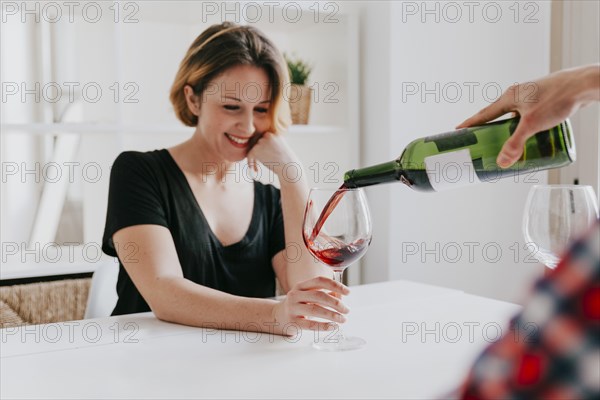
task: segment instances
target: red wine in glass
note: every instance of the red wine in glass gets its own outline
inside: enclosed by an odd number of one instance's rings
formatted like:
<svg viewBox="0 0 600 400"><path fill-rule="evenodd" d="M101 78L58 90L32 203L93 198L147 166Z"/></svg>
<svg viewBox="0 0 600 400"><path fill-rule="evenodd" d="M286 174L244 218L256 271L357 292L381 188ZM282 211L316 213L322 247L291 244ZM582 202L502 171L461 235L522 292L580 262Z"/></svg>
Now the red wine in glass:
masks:
<svg viewBox="0 0 600 400"><path fill-rule="evenodd" d="M370 213L364 192L360 189L347 188L343 186L338 189L312 189L309 195L304 215L302 232L303 240L310 254L317 260L331 269L334 273L334 280L341 283L344 270L350 265L356 262L366 253L372 237L372 231ZM312 346L320 350L336 351L358 349L366 343L363 339L352 337L345 337L339 324L337 334L330 338L316 341Z"/></svg>
<svg viewBox="0 0 600 400"><path fill-rule="evenodd" d="M323 209L315 225L310 237L308 241L312 243L319 234L324 224L329 216L344 196L346 187L345 184L342 184L339 189L335 192L326 204Z"/></svg>
<svg viewBox="0 0 600 400"><path fill-rule="evenodd" d="M307 239L305 244L311 253L323 263L335 270L344 270L349 265L363 256L367 250L369 245L368 241L364 239L360 239L348 244L341 242L330 243L330 247L323 249L319 249L314 243Z"/></svg>

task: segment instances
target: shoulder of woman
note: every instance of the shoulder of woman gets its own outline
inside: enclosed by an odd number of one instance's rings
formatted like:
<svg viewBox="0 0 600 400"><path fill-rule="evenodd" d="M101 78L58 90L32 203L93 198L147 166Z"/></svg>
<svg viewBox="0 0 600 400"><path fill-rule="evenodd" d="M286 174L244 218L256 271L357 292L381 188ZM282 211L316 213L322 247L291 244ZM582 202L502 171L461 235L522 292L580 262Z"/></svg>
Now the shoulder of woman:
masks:
<svg viewBox="0 0 600 400"><path fill-rule="evenodd" d="M163 150L156 150L147 152L131 151L126 151L119 154L110 168L111 183L117 185L117 181L128 185L135 181L138 185L144 182L153 186L160 186L162 182L168 179L165 175L165 165L169 163L164 157Z"/></svg>
<svg viewBox="0 0 600 400"><path fill-rule="evenodd" d="M119 154L112 165L111 170L134 171L151 167L159 162L159 156L160 150L157 150L148 152L132 151L125 151Z"/></svg>
<svg viewBox="0 0 600 400"><path fill-rule="evenodd" d="M149 157L146 156L150 153L146 153L137 151L125 151L120 153L114 161L113 165L124 165L122 166L145 162L143 161Z"/></svg>

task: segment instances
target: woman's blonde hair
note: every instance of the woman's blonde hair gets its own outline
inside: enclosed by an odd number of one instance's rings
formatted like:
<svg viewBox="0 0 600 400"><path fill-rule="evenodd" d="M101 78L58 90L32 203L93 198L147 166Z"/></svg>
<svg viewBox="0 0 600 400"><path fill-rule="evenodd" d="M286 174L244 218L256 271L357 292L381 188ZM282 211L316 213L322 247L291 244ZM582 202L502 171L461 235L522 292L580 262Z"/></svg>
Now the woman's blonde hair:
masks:
<svg viewBox="0 0 600 400"><path fill-rule="evenodd" d="M248 65L255 66L264 70L269 78L271 107L269 107L271 120L271 130L276 133L285 131L291 122L289 106L283 91L289 88L289 76L286 64L281 54L272 42L259 30L250 26L240 26L230 22L210 26L196 38L188 50L180 65L170 92L170 98L177 116L186 126L196 126L199 118L189 110L184 93L184 86L190 85L196 95L201 97L211 81L230 68L239 65Z"/></svg>

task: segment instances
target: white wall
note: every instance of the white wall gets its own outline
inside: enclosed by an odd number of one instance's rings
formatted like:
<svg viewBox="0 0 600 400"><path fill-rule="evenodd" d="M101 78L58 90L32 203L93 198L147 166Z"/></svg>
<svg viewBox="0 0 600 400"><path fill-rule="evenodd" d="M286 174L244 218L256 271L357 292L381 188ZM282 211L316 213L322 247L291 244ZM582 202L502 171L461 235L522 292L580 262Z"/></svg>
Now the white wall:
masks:
<svg viewBox="0 0 600 400"><path fill-rule="evenodd" d="M287 137L292 147L302 161L311 186L340 187L342 173L353 166L358 154L356 120L356 112L351 111L354 105L348 93L355 92L355 67L347 64L357 64L352 48L357 46L345 31L353 29L353 19L337 14L340 24L311 23L316 14L305 11L303 20L296 24L288 22L270 23L266 14L257 24L275 43L283 51L293 51L314 65L309 84L321 91L313 95L309 129L298 132L290 132ZM139 23L121 26L114 39L92 34L96 27L82 26L88 30L81 32L81 42L85 41L91 35L92 40L109 40L110 46L105 46L104 65L100 71L94 58L95 46L79 46L87 52L80 55L78 69L90 76L105 75L122 83L133 82L139 87L138 103L120 103L117 114L108 107L92 107L86 119L97 120L105 115L119 114L125 124L143 124L149 126L156 124L179 126L169 101L168 94L181 59L194 39L211 24L222 22L219 15L212 20L201 24L201 2L177 2L167 11L165 4L147 2L140 8ZM100 242L105 221L110 165L121 150L143 151L172 146L187 139L194 131L189 129L183 134L152 134L144 135L124 134L118 139L105 135L84 135L80 155L83 162L93 161L103 166L102 180L86 186L84 194L84 237L86 242ZM338 91L328 102L327 96L331 93L327 84L334 84ZM121 58L114 57L120 47L122 53ZM320 46L314 46L317 38L321 39Z"/></svg>
<svg viewBox="0 0 600 400"><path fill-rule="evenodd" d="M560 69L600 62L600 2L581 0L559 1L553 8L561 22L561 31L556 33L560 36L553 45L552 51L555 58L554 69ZM568 184L572 183L576 179L583 185L592 185L600 199L600 133L600 104L596 103L588 106L578 112L571 118L577 147L577 161L572 165L559 171L558 182Z"/></svg>
<svg viewBox="0 0 600 400"><path fill-rule="evenodd" d="M309 166L316 160L336 161L340 166L338 174L349 168L383 162L397 157L405 145L415 138L448 130L499 95L494 89L547 74L549 62L550 2L504 2L476 2L471 21L465 2L370 1L366 2L340 2L342 9L360 14L360 110L361 150L360 159L354 159L355 143L342 148L336 135L289 138ZM399 184L367 188L373 216L374 240L363 264L362 281L366 283L395 279L408 279L460 288L470 292L517 302L541 269L537 262L527 262L520 226L525 196L532 183L518 182L507 181L438 194L421 194ZM180 58L201 27L194 25L198 13L188 12L189 20L180 22L181 12L173 11L172 22L158 3L144 3L139 15L141 23L121 26L121 35L110 26L74 24L79 31L72 39L82 51L76 55L75 80L100 82L105 89L116 80L122 83L132 81L139 85L138 104L115 104L108 95L100 104L89 104L80 111L84 121L113 122L117 117L129 123L174 123L168 100L168 89ZM118 152L127 148L147 149L167 146L181 138L164 136L141 139L131 136L87 135L81 145L79 162L97 162L102 165L103 179L83 189L86 242L99 242L105 217L109 167ZM339 47L333 46L324 26L322 42L314 40L318 30L307 37L304 26L300 24L285 35L272 34L281 46L311 50L317 64L315 80L329 79L331 70L350 71L344 52L351 53L352 41L335 35ZM574 52L565 54L571 64L598 61L598 41L597 2L564 2L570 13L565 14L576 34L564 33L566 48L581 43ZM16 200L6 201L10 185L2 183L2 240L27 240L38 189L34 186ZM8 38L23 38L33 42L36 33L20 23L9 35L2 24L2 51L20 55L19 62L2 56L2 80L26 81L30 77L26 65L39 65L39 60L27 60L34 52ZM36 160L37 155L32 137L7 151L7 137L2 134L2 161ZM583 146L580 140L578 168L582 182L598 180L597 153L595 167L582 159L594 154L594 147ZM23 122L41 120L43 116L25 109L20 120L9 107L23 107L27 104L2 103L3 122ZM313 113L313 124L327 124L336 111L321 104ZM421 98L422 92L409 96L404 89L415 84L434 91ZM119 45L124 59L120 69L114 55ZM591 126L592 143L597 150L597 127ZM146 68L148 54L163 54ZM547 174L541 173L529 178L544 183ZM494 23L496 5L501 5L502 16ZM320 58L334 59L332 65L317 63ZM491 262L498 247L502 253L497 262ZM338 79L341 83L353 81L353 75ZM355 88L350 84L340 91L351 93ZM15 149L27 150L32 154L16 153ZM469 85L474 88L473 97L469 97ZM451 90L460 87L462 96ZM164 43L166 34L173 43Z"/></svg>
<svg viewBox="0 0 600 400"><path fill-rule="evenodd" d="M391 2L363 7L364 53L362 58L363 80L363 132L364 138L363 165L386 161L399 155L404 146L417 137L447 131L497 97L496 88L506 89L512 83L531 79L549 73L550 2L539 2L534 9L520 9L517 24L511 2L477 3L470 22L467 8L458 2L462 15L456 23L456 9L444 8L445 2ZM399 184L369 189L370 201L376 207L374 244L365 261L364 276L367 282L389 279L407 279L460 288L469 292L517 302L541 270L537 262L524 262L528 253L522 246L521 220L525 198L531 184L520 178L518 183L508 180L436 194L421 194ZM419 95L411 96L402 91L414 83L420 88ZM494 5L501 6L502 15L496 23L488 22L496 18ZM544 183L547 174L539 173L529 179ZM421 98L421 85L432 92ZM523 23L524 16L533 17L537 22ZM450 89L462 87L462 96ZM473 96L469 96L469 86L474 87ZM425 7L433 13L423 13ZM389 56L389 68L384 66ZM488 14L481 14L485 6ZM487 84L488 92L481 90Z"/></svg>
<svg viewBox="0 0 600 400"><path fill-rule="evenodd" d="M390 147L392 129L390 116L392 112L390 104L391 88L389 84L391 71L390 59L391 25L390 11L391 3L387 1L374 1L367 4L363 2L344 3L349 7L354 7L354 11L360 15L360 61L361 83L360 87L361 129L361 154L360 165L370 165L394 158L397 150ZM366 188L373 221L373 239L369 251L363 259L362 268L362 282L367 283L389 280L389 274L390 220L390 185L374 188Z"/></svg>
<svg viewBox="0 0 600 400"><path fill-rule="evenodd" d="M1 230L0 236L4 246L23 243L28 241L35 213L31 211L37 207L41 186L40 174L25 173L24 171L35 171L35 161L39 159L39 139L34 137L8 133L3 131L1 135L0 156L2 166L0 210ZM21 83L29 90L34 88L34 82L39 81L40 70L38 52L39 48L35 46L36 40L39 36L39 27L29 21L25 23L8 18L1 26L1 47L0 64L3 98L0 104L3 123L17 123L39 121L43 118L43 114L33 94L26 96L26 103L21 100ZM11 94L15 88L14 84L18 93Z"/></svg>
<svg viewBox="0 0 600 400"><path fill-rule="evenodd" d="M61 122L82 123L109 131L104 133L83 132L75 158L76 166L67 197L75 203L78 225L76 241L99 248L105 221L110 168L118 153L124 150L148 150L171 146L188 138L194 129L182 129L169 101L169 90L180 62L193 39L212 23L222 22L221 17L239 22L244 13L231 13L237 4L209 3L222 11L214 15L203 13L205 2L140 2L135 8L121 4L120 9L110 2L94 4L103 8L97 21L94 6L89 14L75 11L73 22L63 4L61 18L48 14L42 6L29 8L28 24L21 23L21 3L13 5L17 14L8 16L8 24L2 24L2 80L20 82L77 82L70 110ZM308 129L296 128L287 137L305 164L311 186L340 187L342 172L354 166L358 158L358 107L356 103L358 84L356 19L340 13L331 16L326 5L321 5L319 14L311 3L303 3L302 20L285 19L280 6L274 13L277 17L272 22L267 11L257 24L283 51L295 53L315 66L309 82L315 90ZM28 242L42 184L25 186L17 176L2 185L2 240ZM54 104L47 100L22 102L19 98L2 105L3 122L18 123L44 122L49 124L56 120L64 103ZM51 154L53 138L51 134L34 136L27 132L19 132L9 137L2 136L2 161L18 163L44 161L34 145L47 139ZM82 98L81 89L86 83L100 88L101 94L93 102ZM123 125L136 127L139 133L127 132ZM162 133L144 131L162 125ZM47 110L38 117L29 109ZM357 282L360 268L354 268L353 273ZM333 17L335 21L324 22L326 17ZM65 89L63 99L70 97ZM64 178L70 175L63 169ZM34 77L29 69L36 70Z"/></svg>

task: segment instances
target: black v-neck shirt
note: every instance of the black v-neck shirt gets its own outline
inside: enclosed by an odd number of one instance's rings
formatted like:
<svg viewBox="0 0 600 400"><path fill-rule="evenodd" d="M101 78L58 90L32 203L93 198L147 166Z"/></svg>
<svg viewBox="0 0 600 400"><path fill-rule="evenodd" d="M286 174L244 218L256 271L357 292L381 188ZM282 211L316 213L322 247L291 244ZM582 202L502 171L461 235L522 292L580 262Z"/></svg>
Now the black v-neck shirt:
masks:
<svg viewBox="0 0 600 400"><path fill-rule="evenodd" d="M117 253L112 238L113 234L123 228L136 225L151 224L167 227L172 236L184 277L196 283L225 292L246 297L271 297L275 295L275 275L271 261L274 255L285 248L283 220L279 190L273 186L254 181L254 207L249 228L241 241L224 247L211 230L203 214L184 174L166 149L142 153L130 151L119 154L111 169L108 207L102 247L106 254L117 257ZM120 245L119 254L120 267L117 285L118 301L112 315L151 311L123 267L122 261L136 262L140 249L133 243Z"/></svg>

